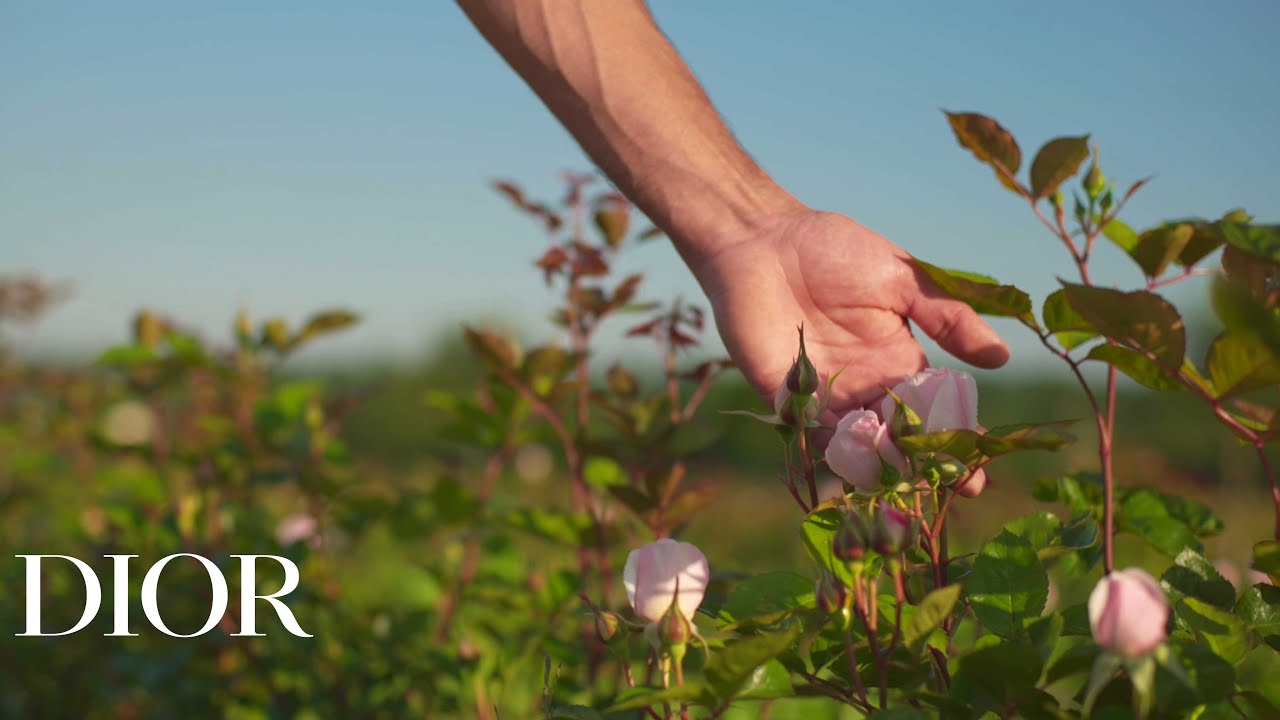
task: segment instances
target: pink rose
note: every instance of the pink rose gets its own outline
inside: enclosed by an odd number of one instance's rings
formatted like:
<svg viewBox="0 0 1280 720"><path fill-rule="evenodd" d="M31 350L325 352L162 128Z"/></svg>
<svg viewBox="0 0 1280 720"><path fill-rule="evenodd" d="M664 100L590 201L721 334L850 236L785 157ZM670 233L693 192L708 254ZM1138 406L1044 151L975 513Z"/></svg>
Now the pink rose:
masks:
<svg viewBox="0 0 1280 720"><path fill-rule="evenodd" d="M705 555L694 545L669 539L661 539L631 551L624 566L624 583L629 601L638 616L649 622L658 622L669 611L674 597L682 615L690 621L702 601L709 578L709 567Z"/></svg>
<svg viewBox="0 0 1280 720"><path fill-rule="evenodd" d="M318 522L314 516L304 513L297 513L284 518L277 526L275 532L276 539L282 546L288 546L298 542L310 540L315 536L318 529Z"/></svg>
<svg viewBox="0 0 1280 720"><path fill-rule="evenodd" d="M1162 643L1166 636L1166 626L1169 614L1169 607L1164 593L1154 578L1141 568L1127 568L1103 577L1092 592L1087 606L1091 629L1095 642L1106 651L1133 658L1145 655Z"/></svg>
<svg viewBox="0 0 1280 720"><path fill-rule="evenodd" d="M966 372L939 368L927 368L895 386L892 391L921 418L924 433L929 433L960 429L977 430L977 391L975 379ZM887 422L892 423L897 404L892 396L885 396L881 406L881 415Z"/></svg>
<svg viewBox="0 0 1280 720"><path fill-rule="evenodd" d="M904 480L909 479L909 466L903 454L892 442L888 426L869 410L854 410L841 419L825 453L826 462L833 472L851 485L862 490L874 490L880 486L881 460L898 470Z"/></svg>

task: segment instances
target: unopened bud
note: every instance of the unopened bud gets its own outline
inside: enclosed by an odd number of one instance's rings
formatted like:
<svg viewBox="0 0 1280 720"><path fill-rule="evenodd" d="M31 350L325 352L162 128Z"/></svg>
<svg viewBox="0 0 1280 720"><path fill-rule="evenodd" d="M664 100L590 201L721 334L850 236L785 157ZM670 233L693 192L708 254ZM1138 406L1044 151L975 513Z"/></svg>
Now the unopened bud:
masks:
<svg viewBox="0 0 1280 720"><path fill-rule="evenodd" d="M598 636L601 641L606 644L610 642L618 633L620 621L619 617L614 613L602 610L597 612L595 616L595 628Z"/></svg>
<svg viewBox="0 0 1280 720"><path fill-rule="evenodd" d="M799 331L799 354L788 373L785 384L787 388L793 395L808 396L817 391L820 381L817 371L807 356L804 342L803 327Z"/></svg>
<svg viewBox="0 0 1280 720"><path fill-rule="evenodd" d="M673 603L671 607L659 622L658 627L658 636L664 646L675 654L678 649L682 651L693 636L693 629L689 619L685 617L679 608L678 604Z"/></svg>
<svg viewBox="0 0 1280 720"><path fill-rule="evenodd" d="M285 320L278 318L274 318L263 323L262 330L262 341L270 346L278 352L282 352L288 349L289 345L289 333L287 324Z"/></svg>
<svg viewBox="0 0 1280 720"><path fill-rule="evenodd" d="M846 562L859 560L864 556L869 540L869 533L866 523L859 513L851 512L846 515L832 542L832 553L836 559Z"/></svg>
<svg viewBox="0 0 1280 720"><path fill-rule="evenodd" d="M831 615L841 612L847 605L850 595L849 589L840 579L829 572L824 571L815 586L815 593L817 606L822 612Z"/></svg>
<svg viewBox="0 0 1280 720"><path fill-rule="evenodd" d="M137 344L144 347L153 348L160 340L164 334L166 329L164 321L158 315L146 310L142 310L137 313L134 320L134 337Z"/></svg>
<svg viewBox="0 0 1280 720"><path fill-rule="evenodd" d="M1082 186L1091 201L1097 200L1106 188L1107 181L1098 164L1099 152L1098 146L1095 144L1093 148L1092 159L1090 166L1082 182Z"/></svg>
<svg viewBox="0 0 1280 720"><path fill-rule="evenodd" d="M872 532L872 547L876 552L886 556L895 555L902 552L913 544L915 540L915 528L913 520L908 516L900 511L883 504L877 510L874 528Z"/></svg>

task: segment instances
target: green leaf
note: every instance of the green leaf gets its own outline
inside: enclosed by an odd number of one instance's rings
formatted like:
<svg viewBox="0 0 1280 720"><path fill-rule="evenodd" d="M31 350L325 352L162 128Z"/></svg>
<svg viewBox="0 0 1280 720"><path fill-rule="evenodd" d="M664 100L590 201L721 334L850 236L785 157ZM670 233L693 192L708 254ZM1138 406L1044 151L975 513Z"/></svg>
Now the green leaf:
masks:
<svg viewBox="0 0 1280 720"><path fill-rule="evenodd" d="M1256 543L1253 548L1251 568L1269 575L1273 582L1280 582L1280 541L1269 540Z"/></svg>
<svg viewBox="0 0 1280 720"><path fill-rule="evenodd" d="M962 587L958 584L951 584L930 592L920 603L910 620L903 629L903 641L910 648L912 653L918 655L923 649L926 641L931 633L941 626L946 617L950 615L961 595Z"/></svg>
<svg viewBox="0 0 1280 720"><path fill-rule="evenodd" d="M111 348L99 355L95 363L101 366L128 369L157 361L158 357L153 349L145 346L134 345L132 346L119 346Z"/></svg>
<svg viewBox="0 0 1280 720"><path fill-rule="evenodd" d="M359 317L355 314L346 310L337 309L319 312L309 317L291 342L292 347L296 347L323 334L328 334L351 326L359 322Z"/></svg>
<svg viewBox="0 0 1280 720"><path fill-rule="evenodd" d="M1228 330L1238 334L1253 335L1275 356L1280 357L1280 317L1256 299L1245 286L1233 281L1220 277L1215 279L1211 287L1211 303L1216 314Z"/></svg>
<svg viewBox="0 0 1280 720"><path fill-rule="evenodd" d="M734 697L740 700L763 700L795 696L789 670L780 662L776 659L770 659L759 666L751 673L739 687Z"/></svg>
<svg viewBox="0 0 1280 720"><path fill-rule="evenodd" d="M807 607L814 607L814 582L797 574L785 572L773 572L749 578L740 584L731 592L722 609L734 620L739 620Z"/></svg>
<svg viewBox="0 0 1280 720"><path fill-rule="evenodd" d="M703 704L712 704L715 699L709 688L702 683L688 681L683 685L672 686L666 689L641 686L623 689L610 707L604 711L607 716L622 712L666 703L681 702L697 702Z"/></svg>
<svg viewBox="0 0 1280 720"><path fill-rule="evenodd" d="M1138 244L1131 255L1149 278L1159 277L1185 250L1195 234L1192 226L1186 223L1161 225L1143 232L1138 239Z"/></svg>
<svg viewBox="0 0 1280 720"><path fill-rule="evenodd" d="M1092 327L1105 336L1150 356L1164 369L1179 370L1183 363L1186 342L1184 323L1174 307L1158 295L1147 291L1125 292L1107 288L1092 287L1063 282L1064 288L1070 305L1087 320Z"/></svg>
<svg viewBox="0 0 1280 720"><path fill-rule="evenodd" d="M921 710L907 706L902 707L894 707L887 709L874 711L869 717L875 720L929 720L930 716L926 714Z"/></svg>
<svg viewBox="0 0 1280 720"><path fill-rule="evenodd" d="M939 432L908 435L898 439L899 447L909 453L940 453L968 464L981 458L979 447L984 437L975 431L967 430L948 430Z"/></svg>
<svg viewBox="0 0 1280 720"><path fill-rule="evenodd" d="M1268 260L1274 263L1280 263L1280 225L1259 225L1221 221L1218 224L1218 229L1227 243L1254 256Z"/></svg>
<svg viewBox="0 0 1280 720"><path fill-rule="evenodd" d="M1218 656L1233 665L1243 658L1248 649L1248 642L1245 632L1245 624L1241 619L1230 612L1193 597L1185 597L1174 606L1175 615L1182 626L1189 628L1199 642L1204 644Z"/></svg>
<svg viewBox="0 0 1280 720"><path fill-rule="evenodd" d="M1215 396L1226 397L1280 383L1280 360L1256 334L1228 331L1219 335L1210 345L1207 356L1207 365Z"/></svg>
<svg viewBox="0 0 1280 720"><path fill-rule="evenodd" d="M601 209L596 211L594 215L594 221L606 243L611 248L616 248L620 246L627 231L629 220L629 214L624 206L623 208Z"/></svg>
<svg viewBox="0 0 1280 720"><path fill-rule="evenodd" d="M1061 137L1049 141L1038 151L1032 163L1030 173L1032 195L1038 199L1044 199L1054 194L1060 185L1075 174L1089 155L1088 141L1089 135L1077 137Z"/></svg>
<svg viewBox="0 0 1280 720"><path fill-rule="evenodd" d="M998 316L1017 317L1035 325L1031 299L1025 292L1013 286L998 284L995 280L978 275L940 268L913 257L914 264L930 278L943 292L966 303L977 313Z"/></svg>
<svg viewBox="0 0 1280 720"><path fill-rule="evenodd" d="M587 458L583 466L583 477L590 486L600 489L605 489L612 485L625 484L628 480L625 472L616 460L603 456L595 455Z"/></svg>
<svg viewBox="0 0 1280 720"><path fill-rule="evenodd" d="M1046 511L1039 511L1021 517L1005 524L1003 529L1027 541L1034 550L1039 551L1049 546L1057 536L1062 526L1061 520L1053 513Z"/></svg>
<svg viewBox="0 0 1280 720"><path fill-rule="evenodd" d="M1029 644L1017 642L1005 642L986 647L961 657L958 668L953 677L952 697L975 706L974 718L981 716L984 710L1014 705L1023 697L1034 690L1044 664L1039 652Z"/></svg>
<svg viewBox="0 0 1280 720"><path fill-rule="evenodd" d="M569 705L565 706L555 706L551 708L546 717L550 720L603 720L604 716L599 712L591 707L576 705Z"/></svg>
<svg viewBox="0 0 1280 720"><path fill-rule="evenodd" d="M1194 265L1210 254L1224 243L1224 238L1217 230L1214 224L1201 221L1195 221L1190 224L1193 228L1193 234L1189 242L1178 258L1178 263L1186 267Z"/></svg>
<svg viewBox="0 0 1280 720"><path fill-rule="evenodd" d="M1161 577L1161 584L1169 594L1171 602L1175 603L1185 597L1195 598L1225 610L1230 610L1235 605L1236 595L1234 586L1222 577L1209 561L1193 550L1187 549L1176 557L1174 563Z"/></svg>
<svg viewBox="0 0 1280 720"><path fill-rule="evenodd" d="M971 151L978 160L989 165L994 169L998 166L1008 174L996 170L996 176L1004 186L1013 191L1018 192L1017 186L1010 178L1015 177L1021 166L1021 151L1014 137L994 119L975 113L953 113L944 110L956 138L961 146Z"/></svg>
<svg viewBox="0 0 1280 720"><path fill-rule="evenodd" d="M1047 296L1043 304L1042 315L1045 327L1056 334L1057 339L1064 349L1070 350L1099 335L1086 320L1070 306L1064 290L1059 289Z"/></svg>
<svg viewBox="0 0 1280 720"><path fill-rule="evenodd" d="M722 701L733 698L740 689L745 689L747 685L761 679L755 677L759 668L792 646L802 633L801 623L794 623L783 632L753 636L732 642L710 654L704 669L704 675L711 690ZM776 687L776 670L770 682Z"/></svg>
<svg viewBox="0 0 1280 720"><path fill-rule="evenodd" d="M1033 489L1033 497L1043 502L1063 502L1074 514L1099 512L1102 501L1102 485L1101 476L1095 473L1078 472L1058 478L1045 478L1039 481Z"/></svg>
<svg viewBox="0 0 1280 720"><path fill-rule="evenodd" d="M967 583L967 594L975 615L991 632L1003 638L1011 638L1021 631L1024 620L1038 615L1043 611L1048 593L1048 578L1031 544L1026 540L1002 529L999 535L984 545L975 561Z"/></svg>
<svg viewBox="0 0 1280 720"><path fill-rule="evenodd" d="M990 429L978 439L978 448L985 456L994 457L1020 450L1059 450L1076 442L1076 437L1063 429L1075 421L1054 421L1041 423L1027 423L999 426Z"/></svg>
<svg viewBox="0 0 1280 720"><path fill-rule="evenodd" d="M1112 366L1143 386L1154 390L1166 392L1175 392L1185 390L1184 386L1166 374L1162 368L1139 352L1123 347L1105 344L1092 347L1085 359L1100 361Z"/></svg>
<svg viewBox="0 0 1280 720"><path fill-rule="evenodd" d="M1127 254L1133 256L1140 241L1139 236L1129 225L1117 219L1111 219L1102 229L1104 236L1120 248Z"/></svg>
<svg viewBox="0 0 1280 720"><path fill-rule="evenodd" d="M836 508L827 508L808 514L801 527L803 540L812 558L822 568L829 569L847 585L852 586L852 577L848 567L844 562L832 561L832 543L835 535L843 523L843 512Z"/></svg>
<svg viewBox="0 0 1280 720"><path fill-rule="evenodd" d="M1140 489L1126 494L1120 505L1118 517L1118 525L1120 529L1134 533L1142 537L1158 550L1171 557L1177 557L1186 549L1200 551L1203 547L1185 523L1171 516L1167 507L1162 501L1159 493L1149 489Z"/></svg>

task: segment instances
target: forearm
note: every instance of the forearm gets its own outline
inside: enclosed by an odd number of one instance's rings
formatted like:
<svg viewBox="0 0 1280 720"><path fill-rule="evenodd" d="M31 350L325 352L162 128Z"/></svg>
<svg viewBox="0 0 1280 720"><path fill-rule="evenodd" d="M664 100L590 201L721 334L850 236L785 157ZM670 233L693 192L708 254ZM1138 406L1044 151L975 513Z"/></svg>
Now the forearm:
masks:
<svg viewBox="0 0 1280 720"><path fill-rule="evenodd" d="M458 0L474 24L548 106L609 178L670 236L691 267L729 243L751 236L759 226L800 207L796 200L774 183L737 144L686 65L659 31L642 0Z"/></svg>

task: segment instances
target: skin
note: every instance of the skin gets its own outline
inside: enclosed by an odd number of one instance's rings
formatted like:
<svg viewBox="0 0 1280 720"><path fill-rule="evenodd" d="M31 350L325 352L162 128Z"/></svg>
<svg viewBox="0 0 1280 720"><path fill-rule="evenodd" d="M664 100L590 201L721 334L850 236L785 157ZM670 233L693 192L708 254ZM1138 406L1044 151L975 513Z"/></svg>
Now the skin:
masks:
<svg viewBox="0 0 1280 720"><path fill-rule="evenodd" d="M643 0L457 0L467 16L564 125L612 182L667 234L707 295L726 347L749 382L766 398L771 398L796 356L795 328L803 323L809 356L822 373L845 369L833 389L830 408L836 416L871 403L888 387L927 365L923 351L911 333L909 321L960 359L983 368L999 367L1008 360L1008 346L967 306L944 295L911 266L907 252L846 216L810 209L774 182L737 143L687 66L659 30Z"/></svg>

